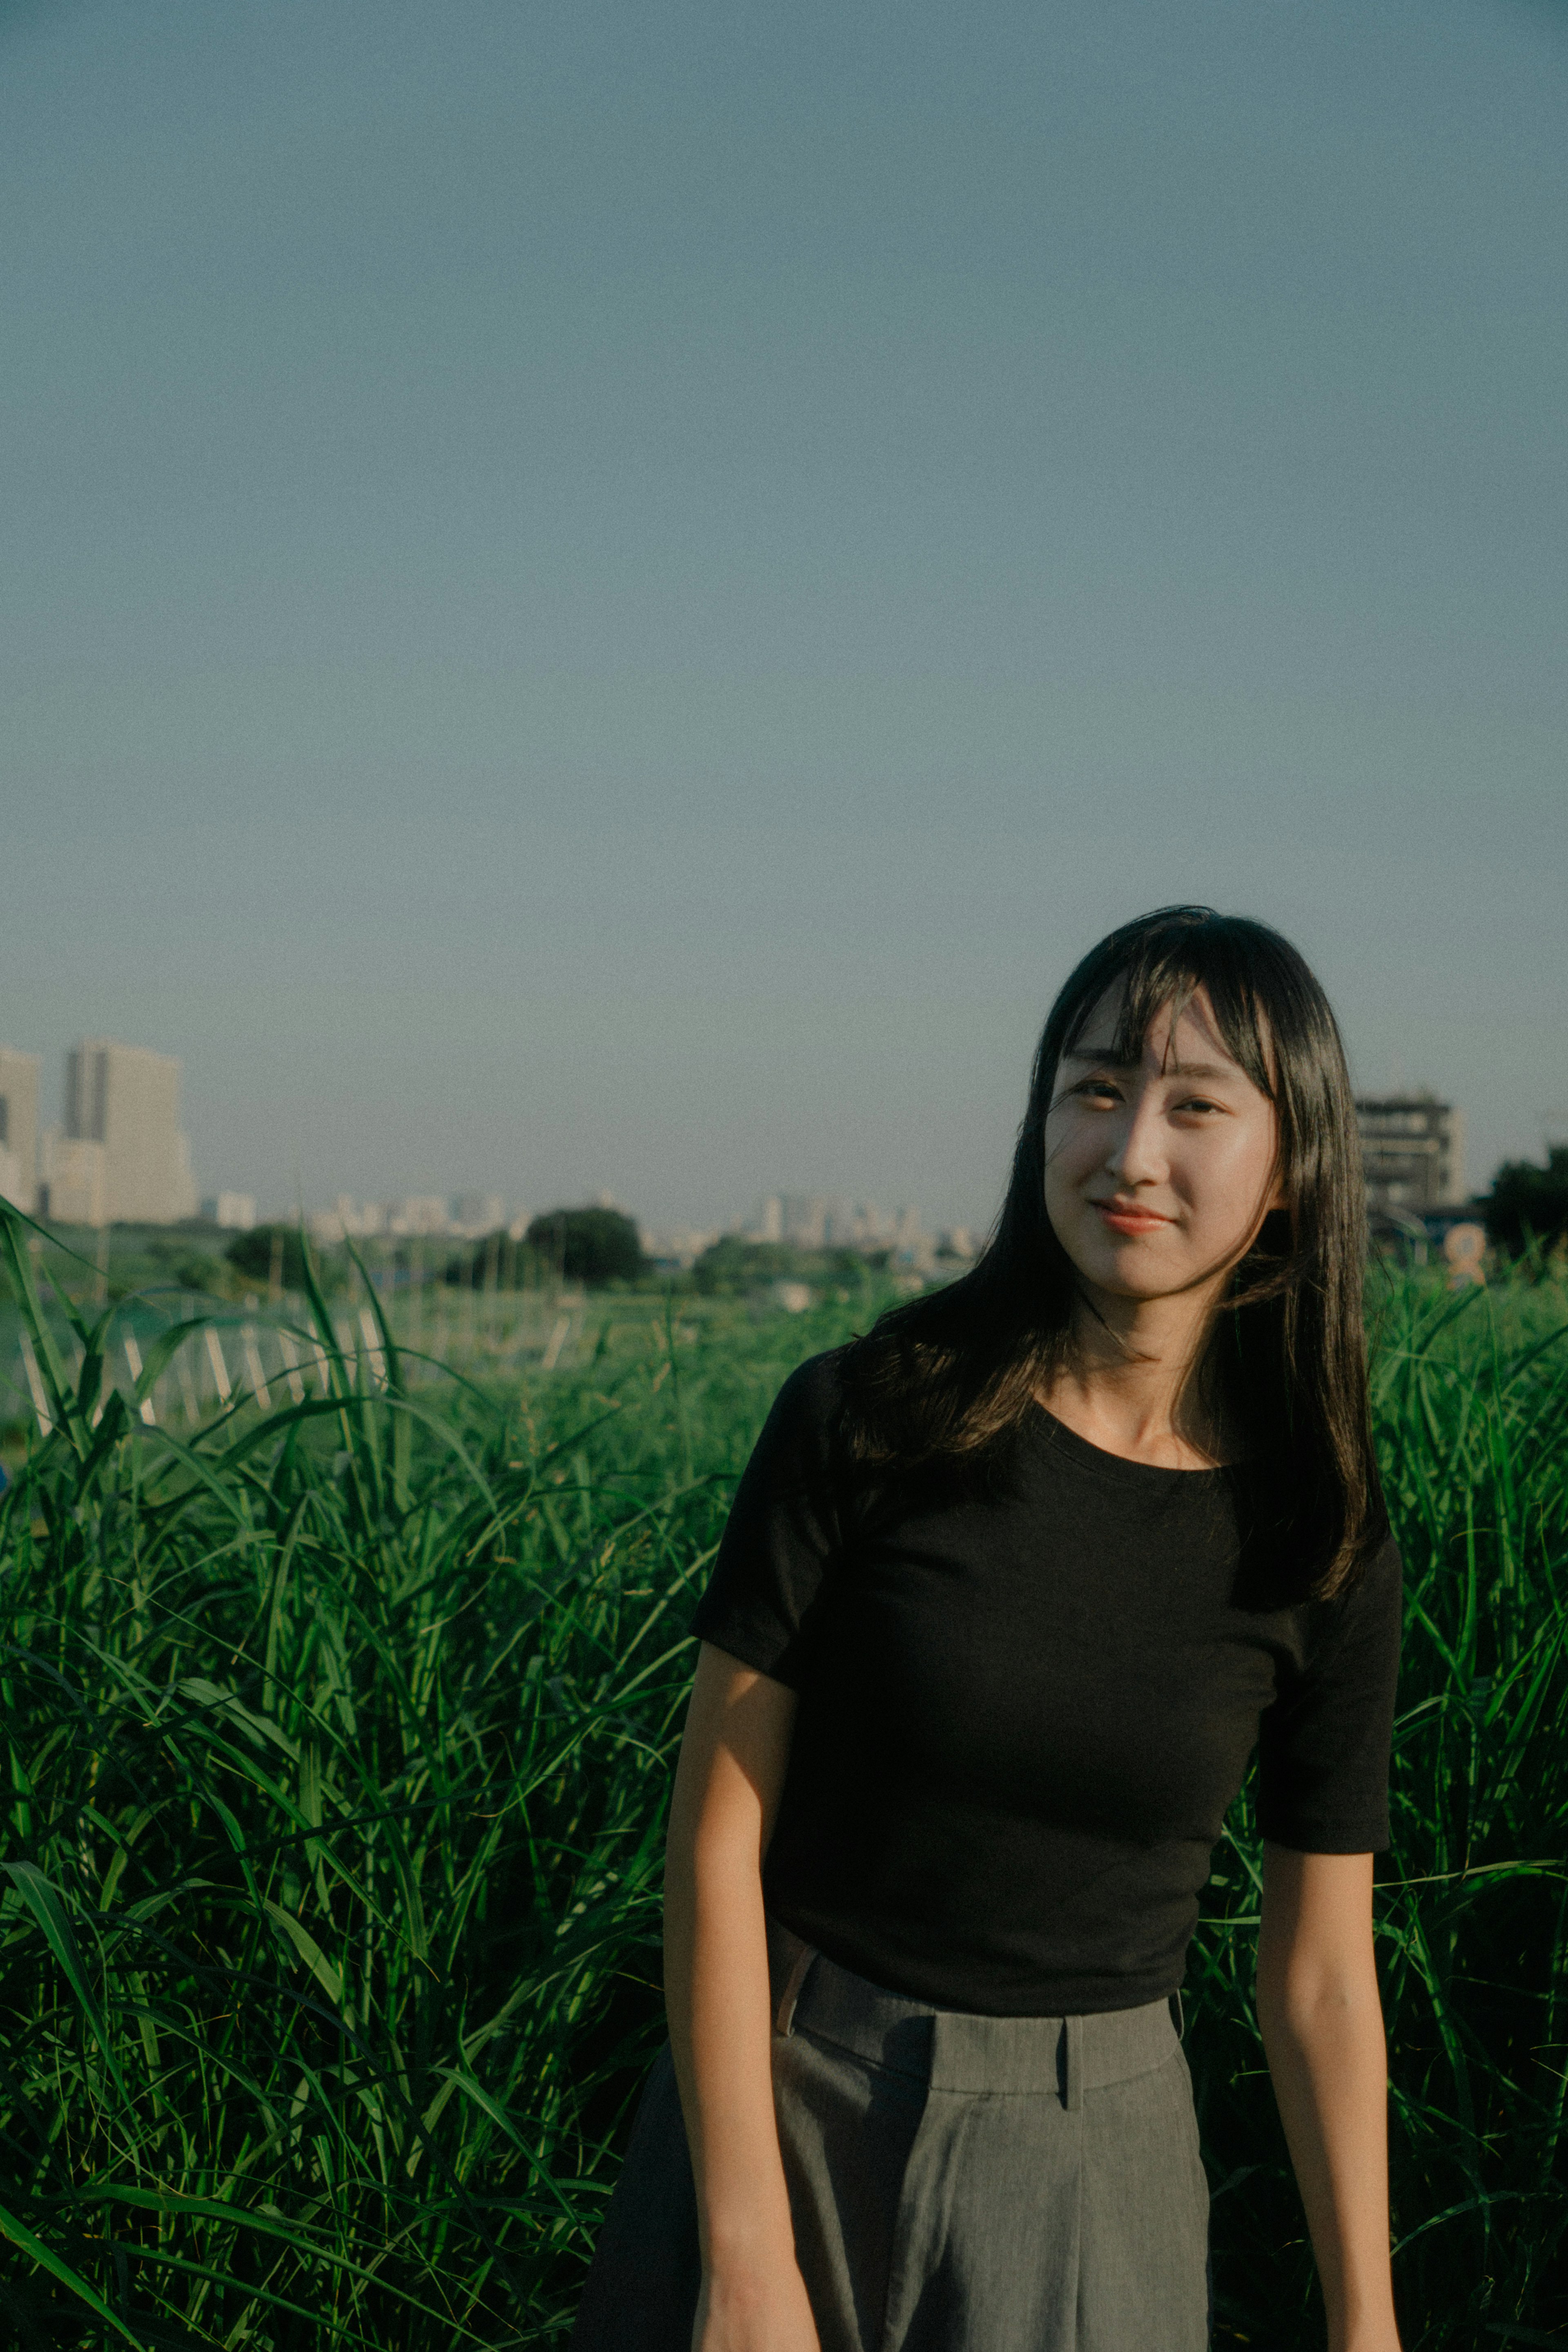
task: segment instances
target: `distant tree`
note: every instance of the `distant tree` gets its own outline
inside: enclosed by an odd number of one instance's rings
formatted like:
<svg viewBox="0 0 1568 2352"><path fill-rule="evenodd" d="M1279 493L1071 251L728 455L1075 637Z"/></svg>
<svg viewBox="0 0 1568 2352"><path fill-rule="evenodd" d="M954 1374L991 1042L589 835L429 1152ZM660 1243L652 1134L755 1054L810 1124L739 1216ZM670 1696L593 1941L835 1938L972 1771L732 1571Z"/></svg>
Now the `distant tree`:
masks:
<svg viewBox="0 0 1568 2352"><path fill-rule="evenodd" d="M800 1253L787 1243L750 1242L737 1234L725 1234L700 1254L693 1266L693 1282L699 1293L708 1296L737 1296L772 1280L798 1276Z"/></svg>
<svg viewBox="0 0 1568 2352"><path fill-rule="evenodd" d="M705 1296L740 1296L780 1279L831 1285L853 1290L864 1279L868 1267L885 1265L885 1251L870 1259L848 1246L810 1250L789 1243L752 1241L737 1234L726 1234L703 1252L691 1270L694 1286Z"/></svg>
<svg viewBox="0 0 1568 2352"><path fill-rule="evenodd" d="M612 1281L635 1281L649 1270L634 1221L621 1212L600 1207L561 1208L534 1217L527 1231L524 1244L548 1269L556 1270L567 1280L597 1286Z"/></svg>
<svg viewBox="0 0 1568 2352"><path fill-rule="evenodd" d="M1489 1238L1515 1254L1524 1251L1531 1238L1549 1246L1568 1239L1568 1144L1551 1147L1545 1168L1525 1161L1502 1163L1494 1175L1491 1189L1481 1204Z"/></svg>
<svg viewBox="0 0 1568 2352"><path fill-rule="evenodd" d="M514 1242L507 1232L500 1229L475 1242L467 1242L447 1257L441 1278L450 1286L494 1287L509 1291L535 1287L554 1276L558 1267L553 1255L547 1260L526 1241Z"/></svg>
<svg viewBox="0 0 1568 2352"><path fill-rule="evenodd" d="M184 1289L223 1296L225 1262L204 1252L183 1255L172 1268L173 1279Z"/></svg>
<svg viewBox="0 0 1568 2352"><path fill-rule="evenodd" d="M281 1281L287 1289L299 1289L304 1282L303 1245L298 1227L288 1223L261 1224L236 1234L224 1253L227 1262L247 1279L263 1284L270 1279L274 1258L274 1235L281 1235Z"/></svg>

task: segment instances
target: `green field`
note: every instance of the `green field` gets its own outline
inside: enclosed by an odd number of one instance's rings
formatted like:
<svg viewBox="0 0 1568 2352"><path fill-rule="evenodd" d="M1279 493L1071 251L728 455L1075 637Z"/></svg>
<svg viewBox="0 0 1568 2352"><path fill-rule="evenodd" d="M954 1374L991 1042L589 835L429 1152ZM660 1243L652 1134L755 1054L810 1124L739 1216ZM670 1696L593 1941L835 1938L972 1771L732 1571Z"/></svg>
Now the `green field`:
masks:
<svg viewBox="0 0 1568 2352"><path fill-rule="evenodd" d="M562 2342L640 2071L655 2041L661 1817L692 1651L685 1631L739 1468L784 1372L876 1312L873 1291L791 1318L730 1301L583 1301L549 1372L535 1346L469 1348L459 1373L402 1359L388 1332L322 1305L314 1373L193 1422L166 1409L178 1359L157 1336L170 1306L118 1307L105 1342L120 1387L103 1403L98 1344L28 1303L37 1261L5 1219L13 1305L29 1328L53 1429L16 1422L0 1538L5 1775L0 1957L0 2336L21 2345L419 2351ZM1568 1292L1549 1279L1449 1297L1420 1272L1379 1286L1375 1386L1384 1465L1409 1573L1410 1612L1395 1773L1396 1851L1380 1866L1379 1942L1393 2053L1396 2273L1409 2347L1563 2342L1568 1895ZM1189 1980L1188 2031L1212 2183L1219 2341L1290 2348L1322 2340L1249 2003L1257 1863L1244 1797L1221 1850ZM155 1426L138 1418L118 1333L133 1318Z"/></svg>

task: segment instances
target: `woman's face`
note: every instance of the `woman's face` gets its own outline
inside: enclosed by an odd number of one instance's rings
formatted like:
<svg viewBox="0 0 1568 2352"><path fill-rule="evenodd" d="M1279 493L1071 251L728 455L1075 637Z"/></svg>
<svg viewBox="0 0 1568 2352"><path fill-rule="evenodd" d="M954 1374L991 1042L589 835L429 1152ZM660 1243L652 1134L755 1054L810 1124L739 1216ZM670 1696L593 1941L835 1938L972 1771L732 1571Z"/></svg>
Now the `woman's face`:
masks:
<svg viewBox="0 0 1568 2352"><path fill-rule="evenodd" d="M1121 1065L1110 1058L1123 990L1119 982L1097 1003L1072 1050L1058 1065L1045 1129L1045 1202L1051 1225L1084 1281L1102 1292L1134 1300L1171 1296L1218 1282L1247 1251L1269 1210L1285 1205L1278 1174L1278 1123L1273 1107L1226 1050L1202 991L1172 1024L1167 1012L1155 1017L1136 1066Z"/></svg>

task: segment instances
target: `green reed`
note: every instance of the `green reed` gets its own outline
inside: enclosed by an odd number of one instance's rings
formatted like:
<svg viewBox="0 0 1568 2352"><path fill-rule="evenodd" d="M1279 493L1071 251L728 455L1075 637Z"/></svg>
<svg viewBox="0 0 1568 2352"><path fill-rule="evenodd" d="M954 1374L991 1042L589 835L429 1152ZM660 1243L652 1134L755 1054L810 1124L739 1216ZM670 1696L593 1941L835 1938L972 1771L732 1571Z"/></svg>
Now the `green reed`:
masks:
<svg viewBox="0 0 1568 2352"><path fill-rule="evenodd" d="M1448 1294L1437 1278L1417 1272L1382 1285L1375 1311L1374 1404L1385 1490L1406 1561L1407 1607L1392 1781L1394 1852L1379 1858L1375 1922L1392 2065L1391 2163L1398 2297L1406 2345L1426 2347L1568 2343L1563 2236L1568 2216L1568 1293L1552 1281ZM1190 2046L1215 2199L1218 2341L1275 2346L1322 2343L1303 2234L1265 2076L1250 1995L1259 1888L1257 1844L1245 1796L1228 1823L1193 1958Z"/></svg>
<svg viewBox="0 0 1568 2352"><path fill-rule="evenodd" d="M876 1295L753 1322L741 1306L607 1304L588 1363L493 1389L412 1378L383 1322L382 1365L342 1355L320 1299L311 1330L329 1355L329 1393L264 1413L247 1404L183 1434L147 1426L103 1381L110 1323L75 1319L72 1376L38 1297L22 1221L0 1211L0 1251L46 1382L48 1417L0 1511L0 1676L6 1759L0 1906L0 2321L17 2345L265 2347L275 2352L560 2344L657 2022L657 1927L663 1809L692 1655L685 1629L738 1471L783 1373L875 1313ZM1547 1283L1454 1300L1417 1275L1390 1285L1376 1360L1383 1455L1410 1572L1411 1609L1395 1784L1398 1849L1382 1866L1378 1930L1392 2030L1399 2278L1410 2346L1555 2341L1563 2189L1565 1739L1563 1630L1568 1589L1564 1296ZM1311 2344L1311 2282L1249 2007L1257 1863L1243 1800L1222 1853L1192 1971L1189 2032L1212 2177L1220 2341ZM190 1330L145 1347L144 1396Z"/></svg>

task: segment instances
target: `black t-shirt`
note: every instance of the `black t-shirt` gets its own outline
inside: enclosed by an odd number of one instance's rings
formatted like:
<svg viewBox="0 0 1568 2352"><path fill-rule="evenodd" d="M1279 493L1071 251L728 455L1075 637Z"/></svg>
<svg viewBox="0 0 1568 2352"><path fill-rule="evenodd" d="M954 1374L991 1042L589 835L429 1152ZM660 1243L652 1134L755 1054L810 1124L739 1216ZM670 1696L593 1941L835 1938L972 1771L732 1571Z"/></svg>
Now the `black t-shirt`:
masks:
<svg viewBox="0 0 1568 2352"><path fill-rule="evenodd" d="M1004 1475L983 1486L874 1496L845 1476L837 1357L813 1359L785 1382L742 1480L695 1628L702 1638L800 1694L791 1753L763 1882L770 1910L827 1955L886 1988L938 2007L1003 2015L1082 2013L1137 2006L1176 1990L1222 1819L1259 1748L1259 1817L1265 1836L1304 1852L1364 1853L1387 1844L1386 1780L1401 1621L1401 1559L1391 1539L1343 1600L1269 1608L1240 1605L1235 1488L1228 1471L1169 1472L1102 1452L1036 1407L1013 1444Z"/></svg>

